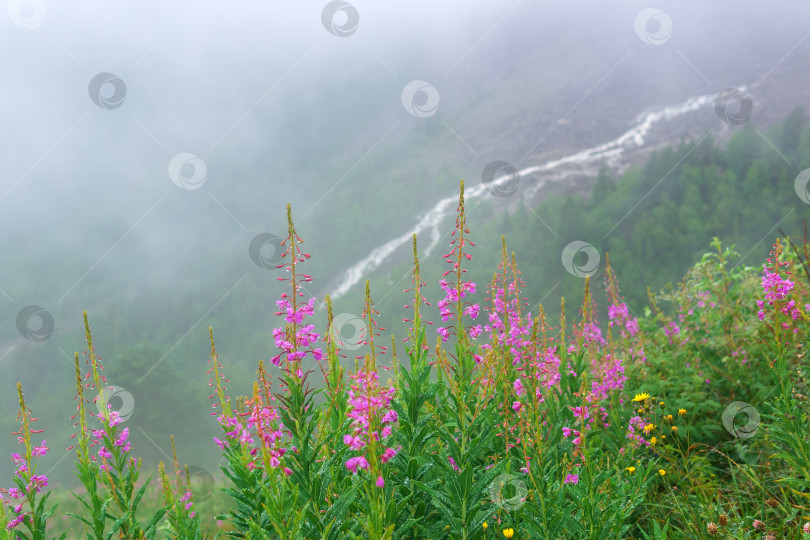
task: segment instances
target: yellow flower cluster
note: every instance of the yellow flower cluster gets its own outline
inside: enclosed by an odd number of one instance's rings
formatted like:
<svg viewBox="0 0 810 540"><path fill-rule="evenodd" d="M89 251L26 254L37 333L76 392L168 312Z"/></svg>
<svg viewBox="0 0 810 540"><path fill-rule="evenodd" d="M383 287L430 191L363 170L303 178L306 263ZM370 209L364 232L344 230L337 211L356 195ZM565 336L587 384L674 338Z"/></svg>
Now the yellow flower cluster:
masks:
<svg viewBox="0 0 810 540"><path fill-rule="evenodd" d="M639 405L638 414L649 413L649 419L642 429L645 436L653 435L649 440L649 444L651 448L666 442L666 436L663 432L663 428L659 428L655 421L657 414L652 408L654 400L648 393L640 393L635 395L632 401ZM673 414L662 414L661 419L665 424L669 424L669 432L674 435L678 435L679 428L673 425L676 419ZM679 408L676 416L685 417L687 413L686 409ZM628 474L633 474L636 470L635 466L624 467ZM660 468L658 473L662 476L666 475L666 470ZM659 405L661 409L665 409L665 403L660 400Z"/></svg>

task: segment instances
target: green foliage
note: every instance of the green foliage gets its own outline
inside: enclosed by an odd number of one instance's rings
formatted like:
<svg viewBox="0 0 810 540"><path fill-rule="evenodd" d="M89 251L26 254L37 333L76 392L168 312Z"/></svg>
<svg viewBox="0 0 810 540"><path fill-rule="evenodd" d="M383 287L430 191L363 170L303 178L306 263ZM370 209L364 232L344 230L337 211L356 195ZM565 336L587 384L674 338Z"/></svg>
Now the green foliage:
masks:
<svg viewBox="0 0 810 540"><path fill-rule="evenodd" d="M140 462L132 457L115 414L87 415L84 389L103 387L87 320L84 325L94 384L87 388L76 357L78 411L77 470L85 489L72 500L58 493L37 494L17 476L17 487L26 494L32 516L10 535L4 526L20 512L3 491L0 537L46 538L46 521L60 508L89 539L210 538L220 534L237 538L296 539L456 539L515 538L760 538L763 533L801 539L801 525L810 518L810 382L806 349L810 327L807 246L779 238L764 271L744 264L746 256L717 239L725 231L735 240L758 234L756 220L776 222L798 203L774 194L795 172L761 147L759 135L744 128L721 150L708 137L696 148L686 144L659 152L644 168L631 171L616 186L603 169L588 201L576 196L554 198L538 211L579 232L616 228L607 238L614 267L604 254L605 295L597 294L591 280L566 280L561 287L583 301L576 317L561 303L556 326L543 308L529 314L525 295L537 291L534 276L553 265L567 238L542 238L521 269L502 241L501 260L486 252L482 258L497 266L481 315L466 266L471 257L462 186L448 281L443 280L438 339L430 348L427 301L415 243L413 315L401 363L393 346L391 390L374 382L384 356L368 284L363 308L365 361L357 361L349 390L329 299L326 336L318 343L305 319L313 310L297 300L307 277L289 263L292 294L281 297L283 326L272 333L283 354L273 357L282 385L272 393L269 374L260 361L252 396L229 398L210 331L214 396L219 400L223 458L216 525L193 496L190 478L181 481L175 455L173 485L161 466L162 501L140 477ZM793 158L810 149L807 121L797 112L770 134ZM498 222L526 241L532 220L521 210ZM155 348L128 349L129 370L141 374ZM649 301L642 317L634 317L619 292L617 275L630 284L628 302ZM296 264L306 261L288 209L289 253ZM698 259L676 286L660 281L677 273L685 252ZM312 388L302 362L309 355L323 375L323 385ZM654 193L641 202L645 209L617 218L641 192ZM741 217L735 211L750 197L761 203ZM657 282L663 289L650 296L641 284ZM106 448L99 461L89 453L94 443ZM642 255L658 259L658 266L638 265ZM27 459L31 458L30 433L25 431ZM91 430L87 421L101 421L101 430ZM597 323L607 307L607 325ZM534 277L524 285L520 274Z"/></svg>

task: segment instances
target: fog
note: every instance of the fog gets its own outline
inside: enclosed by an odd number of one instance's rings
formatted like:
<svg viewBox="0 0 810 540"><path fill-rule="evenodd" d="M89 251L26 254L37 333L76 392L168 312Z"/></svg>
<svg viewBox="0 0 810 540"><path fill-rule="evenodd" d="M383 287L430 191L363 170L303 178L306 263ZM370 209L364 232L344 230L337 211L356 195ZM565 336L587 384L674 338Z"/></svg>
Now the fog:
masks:
<svg viewBox="0 0 810 540"><path fill-rule="evenodd" d="M111 383L130 390L135 400L136 451L152 466L165 457L169 433L206 423L207 327L213 326L222 359L238 390L245 393L257 360L275 355L270 331L280 320L274 316L278 274L252 261L248 248L259 233L286 237L286 203L291 202L296 226L313 258L314 282L304 291L320 300L339 285L342 273L381 244L407 231L437 200L456 194L460 178L478 184L486 164L498 159L525 168L609 141L629 129L642 111L744 86L755 102L751 120L767 126L810 99L810 4L804 2L639 3L634 1L520 2L270 2L62 3L12 0L0 18L0 124L4 127L0 155L0 222L4 263L0 269L0 403L1 451L14 448L15 384L21 380L30 407L49 434L55 475L69 481L69 460L59 465L70 429L73 353L85 351L82 310L87 311ZM679 126L664 143L700 134L711 124L720 139L732 129L710 113L703 121ZM212 448L196 449L211 437L205 432L197 439L180 437L181 457L212 466ZM40 306L53 319L27 320L35 339L20 330L20 313L28 306ZM182 411L172 410L172 395L193 387L198 400ZM360 311L356 289L335 311ZM408 283L380 280L379 298ZM266 260L277 262L271 241L262 252ZM12 461L0 459L0 471L10 474Z"/></svg>

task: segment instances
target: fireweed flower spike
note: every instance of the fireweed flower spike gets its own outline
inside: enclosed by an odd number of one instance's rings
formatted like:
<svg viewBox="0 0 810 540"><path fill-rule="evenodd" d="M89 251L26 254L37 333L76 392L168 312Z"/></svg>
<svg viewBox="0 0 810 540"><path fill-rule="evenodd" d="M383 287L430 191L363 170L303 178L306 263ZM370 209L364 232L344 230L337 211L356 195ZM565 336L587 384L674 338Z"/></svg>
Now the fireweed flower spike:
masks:
<svg viewBox="0 0 810 540"><path fill-rule="evenodd" d="M609 253L606 253L605 282L606 295L611 304L608 306L609 324L610 328L618 328L621 337L625 339L635 337L639 331L639 327L638 320L630 315L628 307L620 293L618 280L613 269L610 264Z"/></svg>
<svg viewBox="0 0 810 540"><path fill-rule="evenodd" d="M94 384L98 394L94 401L101 412L94 416L101 424L101 429L90 429L91 445L99 447L95 454L90 451L90 459L98 464L90 468L80 469L80 475L93 500L97 500L96 487L96 480L104 487L106 499L109 503L106 510L93 508L94 530L103 532L105 520L111 518L119 524L121 534L128 538L140 538L154 529L156 523L165 512L165 508L158 509L152 517L152 524L142 528L136 515L137 508L150 480L137 487L142 462L131 456L131 444L128 440L129 429L120 426L122 420L118 412L111 409L101 385L102 381L106 382L99 373L102 369L95 353L86 310L84 314L85 331ZM82 475L91 472L95 473L95 478L86 478Z"/></svg>
<svg viewBox="0 0 810 540"><path fill-rule="evenodd" d="M11 518L6 525L6 529L10 531L17 529L21 524L27 528L33 538L44 538L47 517L53 513L54 507L45 512L45 505L50 492L46 491L42 496L38 495L48 484L48 477L36 474L36 465L33 461L33 457L41 457L47 455L48 449L45 439L38 447L33 445L32 436L44 432L32 428L30 424L38 419L31 417L31 411L26 407L21 383L17 382L17 389L20 408L18 418L21 423L20 430L11 434L17 435L19 444L24 446L23 454L12 453L12 457L15 467L13 480L17 487L5 491L11 500L3 501L0 491L0 501L8 505ZM23 538L20 534L14 538Z"/></svg>
<svg viewBox="0 0 810 540"><path fill-rule="evenodd" d="M296 233L292 219L291 206L287 204L288 236L280 245L287 245L287 249L282 255L282 260L287 259L276 267L291 274L288 278L278 277L278 281L288 281L291 286L291 296L284 292L276 303L279 309L275 314L284 317L287 326L274 329L272 333L275 340L275 344L282 352L270 359L274 365L281 366L283 356L286 361L283 368L287 377L287 383L301 384L303 380L303 373L300 368L302 359L309 354L318 362L322 359L322 348L313 348L320 335L315 333L313 324L304 324L305 318L314 315L314 297L304 304L298 299L304 295L301 291L301 283L311 283L312 277L297 270L297 266L310 258L309 254L301 251L300 245L304 242Z"/></svg>
<svg viewBox="0 0 810 540"><path fill-rule="evenodd" d="M373 368L373 359L367 353L363 371L349 376L355 382L349 391L349 403L350 409L347 415L351 420L351 432L343 435L343 442L353 451L361 453L348 459L345 464L348 471L355 475L360 470L368 470L368 482L366 482L366 491L370 506L368 529L370 538L389 538L382 535L384 530L393 530L393 523L389 526L386 519L383 466L391 460L402 447L389 447L385 441L392 435L392 425L398 421L398 415L390 406L395 393L394 387L384 388L380 386L378 373Z"/></svg>
<svg viewBox="0 0 810 540"><path fill-rule="evenodd" d="M82 501L89 510L92 527L96 537L100 537L106 526L107 515L106 508L108 503L105 499L105 493L99 491L98 478L104 479L99 474L101 469L95 455L91 455L90 448L97 444L96 438L89 435L99 430L92 430L88 427L86 406L89 402L85 396L86 389L81 372L78 351L74 356L74 361L76 381L76 399L78 399L77 412L70 420L75 420L73 425L79 430L70 437L73 438L78 437L78 442L67 449L76 449L77 459L76 464L79 478L87 492L87 500ZM85 311L86 337L88 342L92 344L92 338L90 334ZM93 384L88 384L86 388L91 388ZM94 358L93 362L98 363Z"/></svg>
<svg viewBox="0 0 810 540"><path fill-rule="evenodd" d="M808 318L801 310L795 294L795 283L789 279L793 273L789 270L790 262L782 259L784 249L778 237L772 249L771 256L767 260L771 266L763 265L761 286L765 294L765 300L756 300L759 320L764 321L768 315L766 324L773 334L776 347L781 348L786 340L792 339L786 333L790 331L794 334L798 333L800 328L796 323L800 318L804 319Z"/></svg>
<svg viewBox="0 0 810 540"><path fill-rule="evenodd" d="M365 320L366 324L365 332L359 344L370 346L371 371L376 371L377 349L381 349L379 354L383 354L387 351L387 347L380 345L375 345L374 340L374 336L380 336L380 332L386 328L379 327L375 319L375 315L379 317L379 312L375 309L370 290L370 281L366 279L364 302L364 307L361 319ZM358 359L363 358L358 355Z"/></svg>
<svg viewBox="0 0 810 540"><path fill-rule="evenodd" d="M193 508L194 503L191 491L189 468L185 466L185 479L182 475L178 464L173 434L171 438L174 482L169 479L162 461L158 465L164 503L168 510L167 514L169 531L175 538L201 538L200 521Z"/></svg>
<svg viewBox="0 0 810 540"><path fill-rule="evenodd" d="M412 331L409 336L402 340L407 344L410 340L411 347L416 346L415 340L417 339L423 323L430 325L434 323L430 321L423 321L421 314L421 305L432 306L427 302L422 294L422 290L426 285L421 276L420 264L418 259L417 242L416 234L413 234L413 257L414 265L412 275L413 288L402 292L407 293L413 291L414 295L411 306L405 304L404 308L413 308L413 319L403 319L403 322L413 322ZM428 350L429 346L425 342L423 345L424 350Z"/></svg>
<svg viewBox="0 0 810 540"><path fill-rule="evenodd" d="M217 397L219 402L215 401L211 404L212 409L219 407L221 411L217 417L217 420L224 431L226 436L225 440L221 440L214 436L214 441L221 450L224 450L229 438L238 438L242 433L241 425L237 417L232 410L230 397L225 394L226 389L225 383L231 382L222 375L222 365L218 358L215 346L212 327L209 327L209 335L211 346L211 354L209 360L210 367L207 373L211 378L209 381L209 387L216 387L215 392L207 397L210 399ZM215 417L218 413L214 410L210 414Z"/></svg>
<svg viewBox="0 0 810 540"><path fill-rule="evenodd" d="M483 329L480 325L471 329L470 337L474 338L483 331L489 332L489 342L480 347L485 351L494 350L511 358L514 369L520 369L527 358L526 352L531 346L532 317L530 313L523 315L523 306L526 299L520 296L524 285L515 261L514 253L509 258L505 238L502 236L502 257L498 268L488 289L490 306ZM510 379L514 378L514 370L510 367L507 375Z"/></svg>
<svg viewBox="0 0 810 540"><path fill-rule="evenodd" d="M476 293L476 284L469 281L464 281L462 277L468 270L462 267L463 260L469 260L473 257L465 251L465 245L476 246L469 238L470 231L467 225L464 204L464 184L461 180L460 187L460 194L455 228L451 234L454 238L450 241L453 248L450 253L443 256L448 264L452 265L451 269L443 272L443 279L439 282L445 293L445 297L437 302L442 322L456 320L455 324L437 328L437 332L441 335L443 341L447 341L451 334L457 335L459 342L465 345L469 343L469 339L480 334L480 327L469 328L470 336L461 321L461 315L467 315L473 320L477 318L480 308L479 304L473 304L464 301L465 296ZM450 283L445 279L448 275L452 275L453 279Z"/></svg>
<svg viewBox="0 0 810 540"><path fill-rule="evenodd" d="M349 391L350 412L346 415L351 419L351 433L344 435L343 442L355 451L363 451L364 455L351 458L346 463L347 468L354 473L358 468L365 469L372 468L373 473L379 471L376 461L385 464L396 455L398 449L384 446L381 452L377 449L377 443L383 443L392 433L392 425L398 421L398 415L390 406L395 393L395 388L383 388L379 383L379 376L377 371L363 371L349 376L355 382Z"/></svg>

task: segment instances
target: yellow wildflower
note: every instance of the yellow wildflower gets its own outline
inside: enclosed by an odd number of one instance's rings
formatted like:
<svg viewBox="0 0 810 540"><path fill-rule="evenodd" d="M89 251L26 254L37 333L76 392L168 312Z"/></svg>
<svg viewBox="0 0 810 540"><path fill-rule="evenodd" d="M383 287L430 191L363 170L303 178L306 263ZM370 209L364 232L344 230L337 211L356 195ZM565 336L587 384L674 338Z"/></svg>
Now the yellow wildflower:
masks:
<svg viewBox="0 0 810 540"><path fill-rule="evenodd" d="M514 530L511 528L507 528L509 529L504 529L503 532L504 536L508 539L510 539L512 538L514 534Z"/></svg>
<svg viewBox="0 0 810 540"><path fill-rule="evenodd" d="M655 446L657 443L657 439L655 436L651 438L650 442L651 446Z"/></svg>
<svg viewBox="0 0 810 540"><path fill-rule="evenodd" d="M488 525L486 521L484 521L482 525L483 528L486 532L486 530L488 527Z"/></svg>
<svg viewBox="0 0 810 540"><path fill-rule="evenodd" d="M686 416L687 412L686 409L680 408L678 412L678 415L681 416Z"/></svg>
<svg viewBox="0 0 810 540"><path fill-rule="evenodd" d="M651 423L652 424L647 424L643 429L644 433L647 434L648 434L653 431L656 427L656 425Z"/></svg>
<svg viewBox="0 0 810 540"><path fill-rule="evenodd" d="M635 396L633 400L635 402L640 402L645 401L650 398L650 395L646 393L640 393Z"/></svg>
<svg viewBox="0 0 810 540"><path fill-rule="evenodd" d="M659 474L662 476L666 475L666 471L663 469L659 469Z"/></svg>
<svg viewBox="0 0 810 540"><path fill-rule="evenodd" d="M627 473L633 474L635 472L636 468L632 466L624 468L629 472Z"/></svg>
<svg viewBox="0 0 810 540"><path fill-rule="evenodd" d="M672 432L676 434L677 434L678 430L678 427L676 426L672 426L671 429Z"/></svg>
<svg viewBox="0 0 810 540"><path fill-rule="evenodd" d="M672 422L673 420L673 416L671 414L664 416L664 420L668 422Z"/></svg>

